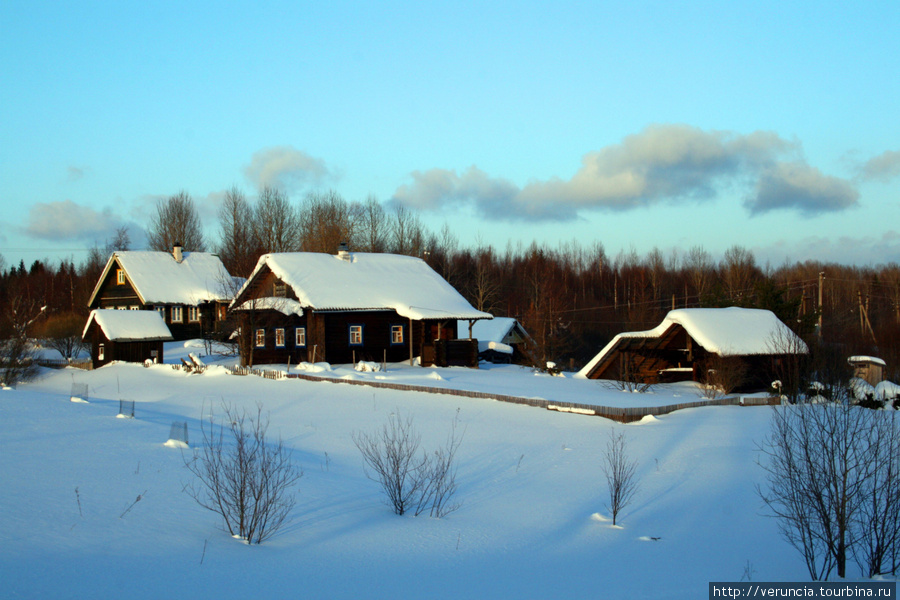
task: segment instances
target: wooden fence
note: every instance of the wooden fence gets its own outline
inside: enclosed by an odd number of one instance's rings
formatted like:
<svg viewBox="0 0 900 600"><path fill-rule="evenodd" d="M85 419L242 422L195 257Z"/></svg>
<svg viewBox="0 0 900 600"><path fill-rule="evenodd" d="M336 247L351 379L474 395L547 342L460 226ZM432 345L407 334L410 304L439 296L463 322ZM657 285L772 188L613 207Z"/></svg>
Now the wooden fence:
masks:
<svg viewBox="0 0 900 600"><path fill-rule="evenodd" d="M241 367L230 368L233 375L254 375L274 380L283 379L299 379L307 381L354 385L396 390L449 395L470 398L484 399L530 406L563 412L598 416L624 423L638 421L648 415L659 416L683 409L707 406L741 406L766 405L778 402L778 398L729 396L712 400L702 400L662 406L612 407L548 400L541 398L533 398L473 391L377 381L330 378L297 373L289 373Z"/></svg>

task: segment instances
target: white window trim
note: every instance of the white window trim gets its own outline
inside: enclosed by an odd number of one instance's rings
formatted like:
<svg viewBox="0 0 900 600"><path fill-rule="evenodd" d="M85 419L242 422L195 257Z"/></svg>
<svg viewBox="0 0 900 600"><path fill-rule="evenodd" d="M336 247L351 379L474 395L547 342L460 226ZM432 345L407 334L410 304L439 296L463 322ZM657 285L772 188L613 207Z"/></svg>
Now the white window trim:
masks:
<svg viewBox="0 0 900 600"><path fill-rule="evenodd" d="M199 307L195 306L188 306L188 322L192 323L196 323L200 322L200 312Z"/></svg>
<svg viewBox="0 0 900 600"><path fill-rule="evenodd" d="M254 342L256 348L265 348L265 328L257 328L255 331L255 338ZM260 345L260 339L262 339L262 343Z"/></svg>
<svg viewBox="0 0 900 600"><path fill-rule="evenodd" d="M183 307L179 305L177 306L171 306L171 323L183 323Z"/></svg>
<svg viewBox="0 0 900 600"><path fill-rule="evenodd" d="M306 347L307 344L306 339L306 327L297 327L295 330L295 347Z"/></svg>
<svg viewBox="0 0 900 600"><path fill-rule="evenodd" d="M285 347L285 328L275 328L275 347L281 348Z"/></svg>

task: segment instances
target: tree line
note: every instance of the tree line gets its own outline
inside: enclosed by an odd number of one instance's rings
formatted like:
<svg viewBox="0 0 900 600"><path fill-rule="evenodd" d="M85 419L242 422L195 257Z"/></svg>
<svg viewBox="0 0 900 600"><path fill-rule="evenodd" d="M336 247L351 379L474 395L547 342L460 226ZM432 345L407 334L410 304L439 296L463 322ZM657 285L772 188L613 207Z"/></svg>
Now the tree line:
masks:
<svg viewBox="0 0 900 600"><path fill-rule="evenodd" d="M177 241L188 251L215 251L233 276L247 277L263 253L299 251L335 253L342 242L359 252L388 252L420 257L446 279L477 309L518 319L534 338L537 358L576 367L584 364L617 333L654 328L671 308L738 306L770 309L802 337L840 347L845 354L872 354L887 360L889 377L897 381L900 355L900 265L857 266L818 261L760 265L749 248L734 244L718 259L700 245L667 251L655 248L642 255L632 248L609 254L601 240L570 240L555 246L507 242L503 247L482 241L466 247L447 224L438 231L430 230L416 212L401 206L387 207L372 196L363 201L348 201L334 191L309 193L297 203L277 188L263 188L254 200L235 187L227 192L219 210L215 235L205 236L193 200L183 191L159 202L147 228L148 245L152 250L170 251ZM132 249L128 229L122 228L110 239L94 245L82 265L68 259L55 264L47 260L8 266L0 255L0 335L5 338L24 323L31 323L29 335L40 335L43 329L59 320L85 321L87 301L111 252Z"/></svg>

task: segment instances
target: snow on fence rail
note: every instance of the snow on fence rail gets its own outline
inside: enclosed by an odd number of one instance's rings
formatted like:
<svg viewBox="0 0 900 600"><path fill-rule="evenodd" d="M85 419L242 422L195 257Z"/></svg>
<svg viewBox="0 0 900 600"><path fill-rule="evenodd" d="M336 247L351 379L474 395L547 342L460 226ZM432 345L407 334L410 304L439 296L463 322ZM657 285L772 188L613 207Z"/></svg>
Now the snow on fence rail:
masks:
<svg viewBox="0 0 900 600"><path fill-rule="evenodd" d="M39 358L34 361L37 365L48 368L61 369L69 366L85 370L92 370L92 363L91 359L73 359L69 360L63 359L51 359Z"/></svg>
<svg viewBox="0 0 900 600"><path fill-rule="evenodd" d="M705 400L660 406L611 407L567 402L464 390L375 381L330 378L297 373L246 368L238 366L230 369L234 375L255 375L275 380L282 379L298 379L314 382L325 382L364 386L403 391L410 391L493 400L542 408L564 412L599 416L624 423L637 421L649 415L657 416L684 409L707 406L723 406L736 405L743 406L772 404L772 399L764 397L725 397L713 400Z"/></svg>

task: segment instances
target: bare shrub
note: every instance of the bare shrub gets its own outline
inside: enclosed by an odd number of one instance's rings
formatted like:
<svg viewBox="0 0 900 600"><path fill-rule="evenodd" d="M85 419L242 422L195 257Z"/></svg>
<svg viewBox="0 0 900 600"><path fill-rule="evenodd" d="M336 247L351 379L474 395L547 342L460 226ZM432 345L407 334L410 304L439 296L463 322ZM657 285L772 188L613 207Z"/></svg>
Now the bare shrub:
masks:
<svg viewBox="0 0 900 600"><path fill-rule="evenodd" d="M353 432L353 441L362 454L366 467L366 476L380 484L394 513L401 516L411 511L416 516L428 511L431 517L440 518L458 509L460 505L453 500L457 487L455 457L463 436L457 431L458 412L444 446L431 453L420 451L421 435L415 430L412 416L402 417L399 411L394 411L378 433Z"/></svg>
<svg viewBox="0 0 900 600"><path fill-rule="evenodd" d="M16 336L0 342L0 381L5 385L12 387L19 383L28 381L34 378L38 372L38 365L34 362L35 354L27 339L20 336Z"/></svg>
<svg viewBox="0 0 900 600"><path fill-rule="evenodd" d="M223 404L223 419L217 424L211 409L207 419L201 419L202 448L194 450L193 456L185 461L185 465L197 478L185 490L203 507L221 515L228 533L244 540L249 544L259 544L275 535L288 520L297 500L292 488L304 473L292 463L292 453L279 438L274 445L267 440L268 417L263 415L262 406L258 404L255 416Z"/></svg>
<svg viewBox="0 0 900 600"><path fill-rule="evenodd" d="M622 352L619 361L619 370L617 379L605 381L605 386L611 389L628 392L643 393L650 391L652 387L652 382L648 382L642 375L638 367L638 361L634 353L628 352Z"/></svg>
<svg viewBox="0 0 900 600"><path fill-rule="evenodd" d="M722 357L714 354L704 365L705 374L701 383L701 396L711 400L726 396L745 382L748 368L745 362L740 357Z"/></svg>
<svg viewBox="0 0 900 600"><path fill-rule="evenodd" d="M636 478L637 462L629 458L626 451L626 441L624 433L618 433L612 428L609 433L604 459L601 465L605 475L609 492L609 502L607 507L613 518L613 525L616 525L619 512L630 504L638 488L638 482Z"/></svg>

